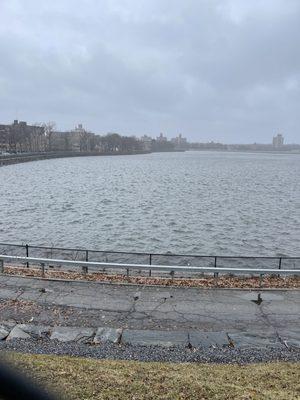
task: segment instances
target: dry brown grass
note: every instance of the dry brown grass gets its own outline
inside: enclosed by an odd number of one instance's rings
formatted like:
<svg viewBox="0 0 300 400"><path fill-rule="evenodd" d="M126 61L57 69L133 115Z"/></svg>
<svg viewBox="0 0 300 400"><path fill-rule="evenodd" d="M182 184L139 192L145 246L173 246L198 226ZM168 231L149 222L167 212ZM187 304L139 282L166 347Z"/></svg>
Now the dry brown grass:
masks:
<svg viewBox="0 0 300 400"><path fill-rule="evenodd" d="M131 361L120 361L98 360L49 355L35 355L12 353L7 356L11 363L34 378L40 385L50 387L55 393L64 393L67 398L87 400L94 399L162 399L166 400L193 399L236 399L251 400L262 399L277 400L300 399L300 381L299 364L293 363L278 363L256 364L244 366L233 365L197 364L148 363Z"/></svg>
<svg viewBox="0 0 300 400"><path fill-rule="evenodd" d="M67 272L47 269L45 272L45 278L65 279L70 280L107 282L114 283L128 283L146 285L155 285L211 288L216 287L216 282L213 277L193 278L194 279L180 278L172 278L151 277L129 276L118 274L111 275L107 273L90 273L85 275L81 273L73 272ZM259 277L248 277L220 276L217 282L217 286L221 288L257 288L261 287L268 288L300 288L300 276L295 276L282 277L274 276L265 276L261 281ZM37 268L27 268L6 266L4 270L5 274L33 277L41 277L41 270Z"/></svg>

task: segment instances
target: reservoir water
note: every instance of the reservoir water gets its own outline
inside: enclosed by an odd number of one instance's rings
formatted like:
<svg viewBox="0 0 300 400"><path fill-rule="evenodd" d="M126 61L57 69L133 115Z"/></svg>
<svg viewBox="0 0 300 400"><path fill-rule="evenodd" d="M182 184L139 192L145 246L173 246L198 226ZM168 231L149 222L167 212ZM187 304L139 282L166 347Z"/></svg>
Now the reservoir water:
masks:
<svg viewBox="0 0 300 400"><path fill-rule="evenodd" d="M300 249L300 155L215 152L187 152L183 153L157 153L144 155L70 158L47 160L0 167L0 241L5 242L63 246L78 246L103 250L131 251L231 255L280 255L299 256Z"/></svg>

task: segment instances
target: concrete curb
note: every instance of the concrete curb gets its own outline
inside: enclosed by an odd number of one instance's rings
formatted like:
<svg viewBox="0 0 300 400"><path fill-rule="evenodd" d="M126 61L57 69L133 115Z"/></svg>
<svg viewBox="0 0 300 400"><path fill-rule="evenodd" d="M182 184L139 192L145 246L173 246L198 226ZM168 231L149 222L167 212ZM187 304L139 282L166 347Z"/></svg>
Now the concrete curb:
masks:
<svg viewBox="0 0 300 400"><path fill-rule="evenodd" d="M173 347L202 348L206 349L211 348L257 348L261 349L270 347L283 348L296 348L300 349L300 339L296 332L269 335L262 331L243 332L207 332L196 330L187 331L167 330L138 330L108 327L97 327L99 328L87 327L48 326L29 324L16 324L9 321L0 322L0 340L7 341L19 339L26 340L30 339L37 340L55 340L61 342L65 342L82 343L95 346L104 344L108 342L117 345L126 345L155 346L167 348Z"/></svg>

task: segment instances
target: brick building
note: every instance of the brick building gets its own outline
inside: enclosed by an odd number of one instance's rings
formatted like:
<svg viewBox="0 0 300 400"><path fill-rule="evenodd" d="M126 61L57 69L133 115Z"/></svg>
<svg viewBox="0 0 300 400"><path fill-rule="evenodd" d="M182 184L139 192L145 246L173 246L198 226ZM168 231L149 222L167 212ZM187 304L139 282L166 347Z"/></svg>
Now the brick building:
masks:
<svg viewBox="0 0 300 400"><path fill-rule="evenodd" d="M45 132L44 128L39 126L33 125L28 125L25 121L21 121L15 120L12 124L8 125L0 124L0 152L42 152L46 150L46 139Z"/></svg>

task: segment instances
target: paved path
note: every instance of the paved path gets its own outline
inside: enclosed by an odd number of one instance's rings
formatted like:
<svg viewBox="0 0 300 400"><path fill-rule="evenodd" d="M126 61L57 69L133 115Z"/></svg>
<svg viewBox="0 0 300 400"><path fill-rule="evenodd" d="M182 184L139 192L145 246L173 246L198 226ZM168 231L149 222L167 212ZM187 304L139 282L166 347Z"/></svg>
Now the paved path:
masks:
<svg viewBox="0 0 300 400"><path fill-rule="evenodd" d="M211 289L136 286L105 284L90 282L66 282L18 277L0 276L0 294L1 320L5 317L20 320L30 316L37 321L45 323L51 323L51 319L61 318L65 325L79 325L79 321L84 325L95 326L104 325L142 329L199 329L209 331L233 330L238 331L257 330L261 331L300 330L300 290L274 290L262 291ZM23 307L16 307L16 301L27 301ZM262 303L256 301L260 292ZM7 300L16 300L8 303ZM30 301L34 302L31 306Z"/></svg>
<svg viewBox="0 0 300 400"><path fill-rule="evenodd" d="M300 340L300 290L275 290L261 291L185 288L173 288L104 284L92 282L68 282L8 276L2 275L0 279L0 308L1 320L7 320L12 319L18 323L34 322L53 326L57 324L68 326L107 326L119 328L141 329L176 330L184 329L188 330L244 332L249 331L263 332L273 335L283 334L287 332L296 339ZM262 302L257 301L260 292Z"/></svg>
<svg viewBox="0 0 300 400"><path fill-rule="evenodd" d="M299 324L300 298L300 290L261 291L187 288L173 288L104 284L92 282L67 282L0 275L0 350L16 350L28 352L55 353L101 358L134 359L146 361L188 361L237 362L242 363L277 360L298 361L300 354L300 328ZM168 349L172 345L172 352Z"/></svg>

